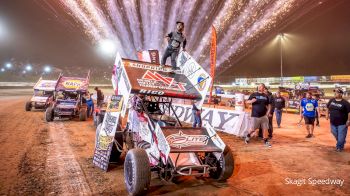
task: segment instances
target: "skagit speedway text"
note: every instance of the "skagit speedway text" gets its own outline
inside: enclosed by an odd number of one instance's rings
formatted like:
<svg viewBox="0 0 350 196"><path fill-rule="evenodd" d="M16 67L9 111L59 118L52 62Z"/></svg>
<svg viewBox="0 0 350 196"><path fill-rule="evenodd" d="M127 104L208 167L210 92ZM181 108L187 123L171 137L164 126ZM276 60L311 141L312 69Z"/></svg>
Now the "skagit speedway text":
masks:
<svg viewBox="0 0 350 196"><path fill-rule="evenodd" d="M319 185L334 185L342 187L344 184L345 179L329 178L313 178L309 177L311 178L285 178L285 184L290 185L302 186L303 185L310 185L314 186Z"/></svg>

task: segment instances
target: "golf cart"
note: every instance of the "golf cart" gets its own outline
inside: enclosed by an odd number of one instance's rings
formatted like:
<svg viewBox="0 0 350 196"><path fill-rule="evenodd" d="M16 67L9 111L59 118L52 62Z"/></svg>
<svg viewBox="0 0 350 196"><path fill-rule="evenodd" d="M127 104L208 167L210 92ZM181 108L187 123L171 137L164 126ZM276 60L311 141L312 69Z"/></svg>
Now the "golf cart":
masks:
<svg viewBox="0 0 350 196"><path fill-rule="evenodd" d="M234 162L231 150L220 138L211 125L207 124L200 128L193 128L179 121L172 102L178 100L197 100L197 107L201 108L210 84L211 78L207 72L184 51L179 54L178 64L181 69L180 73L171 73L170 69L159 66L155 64L125 59L121 59L118 53L112 77L113 87L117 95L112 96L111 100L117 100L112 108L120 108L110 113L108 107L103 123L98 126L96 132L96 152L102 153L103 149L110 150L110 159L117 159L123 150L127 151L124 164L124 175L127 191L132 195L144 194L150 185L151 177L151 172L157 173L160 179L169 181L180 176L198 176L209 177L221 181L228 179L233 174ZM94 165L101 166L100 158L93 161ZM123 118L128 120L125 126L121 123Z"/></svg>
<svg viewBox="0 0 350 196"><path fill-rule="evenodd" d="M26 102L25 109L27 111L32 111L30 110L34 107L36 109L46 109L52 101L55 88L55 86L57 82L56 80L42 80L41 76L40 78L33 88L34 90L33 96L32 96L31 100Z"/></svg>
<svg viewBox="0 0 350 196"><path fill-rule="evenodd" d="M87 117L87 108L86 101L84 96L87 92L89 83L90 72L89 71L87 78L71 77L65 77L62 75L60 75L56 85L55 90L54 100L52 104L46 109L45 116L46 121L49 122L54 120L54 117L65 118L72 118L78 116L81 121L85 121Z"/></svg>

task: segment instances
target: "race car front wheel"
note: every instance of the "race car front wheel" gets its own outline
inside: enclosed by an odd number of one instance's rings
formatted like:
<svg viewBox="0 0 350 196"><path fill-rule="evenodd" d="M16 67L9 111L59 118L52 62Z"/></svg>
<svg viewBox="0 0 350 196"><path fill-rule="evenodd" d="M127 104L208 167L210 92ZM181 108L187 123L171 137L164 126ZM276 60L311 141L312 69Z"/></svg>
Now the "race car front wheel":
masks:
<svg viewBox="0 0 350 196"><path fill-rule="evenodd" d="M151 173L149 163L149 159L147 154L145 150L140 148L135 148L137 149L133 149L129 150L126 156L124 164L124 175L126 187L129 194L134 195L143 195L148 188L149 188L151 177Z"/></svg>
<svg viewBox="0 0 350 196"><path fill-rule="evenodd" d="M231 149L227 146L226 146L223 153L222 152L221 156L219 160L213 155L215 154L210 153L207 158L212 160L210 164L211 165L216 167L216 170L211 170L209 174L210 176L211 177L219 181L224 181L231 177L233 173L234 169L234 161Z"/></svg>
<svg viewBox="0 0 350 196"><path fill-rule="evenodd" d="M86 108L81 108L79 111L79 120L82 121L86 121L87 117L87 112Z"/></svg>
<svg viewBox="0 0 350 196"><path fill-rule="evenodd" d="M54 118L53 109L52 107L48 107L45 112L45 119L48 123L49 122L53 121Z"/></svg>
<svg viewBox="0 0 350 196"><path fill-rule="evenodd" d="M26 101L25 110L27 111L31 111L32 107L32 104L29 100L27 103Z"/></svg>

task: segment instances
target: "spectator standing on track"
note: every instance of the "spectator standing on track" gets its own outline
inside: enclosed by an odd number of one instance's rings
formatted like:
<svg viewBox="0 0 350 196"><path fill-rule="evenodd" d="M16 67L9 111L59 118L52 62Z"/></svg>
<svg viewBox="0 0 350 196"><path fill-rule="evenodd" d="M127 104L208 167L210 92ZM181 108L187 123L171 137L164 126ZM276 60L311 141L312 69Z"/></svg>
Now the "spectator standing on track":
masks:
<svg viewBox="0 0 350 196"><path fill-rule="evenodd" d="M184 27L184 23L180 21L177 21L176 24L176 31L172 32L169 33L166 37L168 41L168 45L162 57L161 61L161 65L164 66L168 57L171 57L171 63L173 72L174 71L178 69L176 63L177 56L178 56L181 44L184 51L187 43L185 36L183 35Z"/></svg>
<svg viewBox="0 0 350 196"><path fill-rule="evenodd" d="M313 137L314 127L315 118L316 114L316 110L318 110L318 104L317 100L312 99L312 96L310 92L307 92L306 94L306 98L304 98L301 100L300 107L300 116L304 118L305 123L308 134L305 138L309 138ZM319 112L318 113L319 115Z"/></svg>
<svg viewBox="0 0 350 196"><path fill-rule="evenodd" d="M213 99L214 107L214 109L216 105L217 107L219 103L219 98L218 100L217 96L214 96L214 101Z"/></svg>
<svg viewBox="0 0 350 196"><path fill-rule="evenodd" d="M197 102L193 101L192 104L192 114L194 119L193 126L194 128L199 127L203 126L202 125L201 114L201 109L198 109L195 103Z"/></svg>
<svg viewBox="0 0 350 196"><path fill-rule="evenodd" d="M277 91L276 96L274 100L274 106L276 115L276 119L278 127L279 128L281 127L282 113L284 107L285 109L285 100L281 95L279 91Z"/></svg>
<svg viewBox="0 0 350 196"><path fill-rule="evenodd" d="M260 84L258 88L258 92L251 94L247 102L245 103L252 104L252 111L251 116L252 122L253 124L251 129L245 138L245 143L248 144L251 136L256 132L256 130L262 127L263 132L263 136L264 142L266 147L271 147L268 136L269 121L267 115L270 114L271 106L269 99L269 98L264 92L265 88L266 88L264 84Z"/></svg>
<svg viewBox="0 0 350 196"><path fill-rule="evenodd" d="M95 87L94 90L96 91L97 95L97 106L100 107L101 107L104 101L104 95L102 91L97 87Z"/></svg>
<svg viewBox="0 0 350 196"><path fill-rule="evenodd" d="M331 131L335 138L337 142L336 145L336 152L340 152L344 149L344 145L345 145L348 127L350 123L350 103L346 100L342 98L343 94L344 93L342 89L336 89L335 91L334 89L335 95L336 96L328 101L327 106L327 112L326 117L327 121L330 115L330 117Z"/></svg>
<svg viewBox="0 0 350 196"><path fill-rule="evenodd" d="M268 97L269 98L269 102L271 105L271 109L269 113L267 115L269 122L268 133L268 137L271 139L273 136L273 121L274 105L274 98L271 92L266 88L265 87L264 92ZM259 137L262 138L263 138L263 130L261 126L259 129Z"/></svg>

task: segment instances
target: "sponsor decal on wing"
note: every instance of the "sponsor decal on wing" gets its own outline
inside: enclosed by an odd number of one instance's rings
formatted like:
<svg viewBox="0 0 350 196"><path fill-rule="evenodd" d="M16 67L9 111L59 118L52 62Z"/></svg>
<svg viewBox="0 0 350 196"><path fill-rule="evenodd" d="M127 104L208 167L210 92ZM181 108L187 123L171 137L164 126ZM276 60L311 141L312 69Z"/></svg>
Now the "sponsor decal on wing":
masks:
<svg viewBox="0 0 350 196"><path fill-rule="evenodd" d="M179 91L186 91L185 87L186 85L186 83L176 82L174 78L164 76L156 72L152 72L148 70L147 70L143 76L142 75L142 79L137 79L138 83L141 87L147 87L161 89Z"/></svg>
<svg viewBox="0 0 350 196"><path fill-rule="evenodd" d="M83 82L79 80L68 80L63 82L63 86L68 89L79 89L80 87L81 85L82 87Z"/></svg>
<svg viewBox="0 0 350 196"><path fill-rule="evenodd" d="M182 149L180 148L191 146L203 146L207 145L209 138L207 135L189 135L185 134L180 130L178 133L167 136L166 139L167 140L169 145L172 147Z"/></svg>

